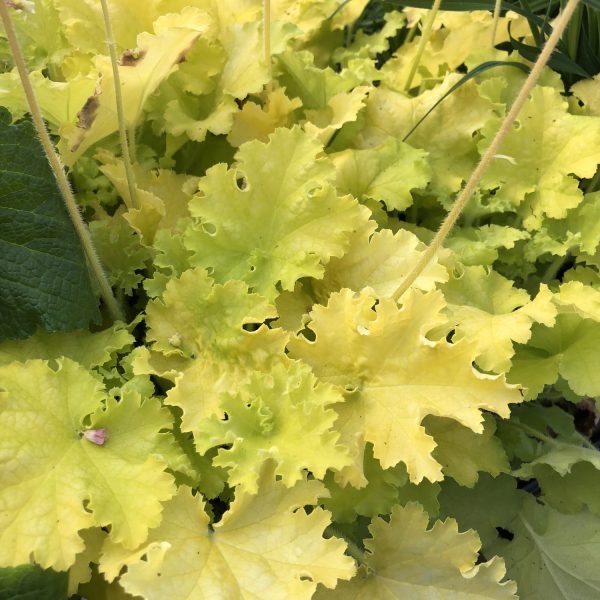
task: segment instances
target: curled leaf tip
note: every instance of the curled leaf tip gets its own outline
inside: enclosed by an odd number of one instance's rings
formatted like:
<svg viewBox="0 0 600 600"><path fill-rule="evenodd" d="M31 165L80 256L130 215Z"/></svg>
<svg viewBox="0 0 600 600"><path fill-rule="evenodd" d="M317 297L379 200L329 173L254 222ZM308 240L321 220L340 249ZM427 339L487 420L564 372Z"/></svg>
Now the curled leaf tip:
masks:
<svg viewBox="0 0 600 600"><path fill-rule="evenodd" d="M107 438L107 433L105 428L101 428L99 429L92 429L84 431L82 435L85 439L97 445L102 445L106 442Z"/></svg>

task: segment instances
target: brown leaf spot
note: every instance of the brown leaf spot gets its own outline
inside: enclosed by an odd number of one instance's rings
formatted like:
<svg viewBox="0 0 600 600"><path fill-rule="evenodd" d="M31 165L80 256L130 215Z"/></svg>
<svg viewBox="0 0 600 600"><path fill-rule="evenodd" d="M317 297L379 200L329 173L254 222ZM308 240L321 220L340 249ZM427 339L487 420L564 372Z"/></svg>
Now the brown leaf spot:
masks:
<svg viewBox="0 0 600 600"><path fill-rule="evenodd" d="M198 33L198 35L194 37L194 38L188 46L188 47L182 50L176 60L174 64L179 64L183 63L186 59L186 55L192 48L200 35L200 33Z"/></svg>
<svg viewBox="0 0 600 600"><path fill-rule="evenodd" d="M79 129L83 130L73 144L70 149L71 152L75 152L84 140L86 131L90 129L96 117L100 102L99 101L99 96L101 93L100 83L98 83L94 95L90 96L77 114L78 119L76 125Z"/></svg>
<svg viewBox="0 0 600 600"><path fill-rule="evenodd" d="M136 49L128 49L124 51L120 59L121 66L130 67L134 67L143 59L147 52L145 49L134 48Z"/></svg>

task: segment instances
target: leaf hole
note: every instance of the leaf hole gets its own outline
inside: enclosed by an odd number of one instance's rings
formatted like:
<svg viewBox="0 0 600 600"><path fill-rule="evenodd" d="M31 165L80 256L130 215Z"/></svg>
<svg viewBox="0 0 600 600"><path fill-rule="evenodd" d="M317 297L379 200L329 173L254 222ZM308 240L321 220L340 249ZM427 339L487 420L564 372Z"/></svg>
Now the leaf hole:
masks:
<svg viewBox="0 0 600 600"><path fill-rule="evenodd" d="M315 342L316 340L316 335L314 331L307 327L305 327L300 333L307 341L311 342Z"/></svg>
<svg viewBox="0 0 600 600"><path fill-rule="evenodd" d="M238 171L235 175L236 179L236 187L237 187L239 191L247 191L248 189L248 185L247 180L244 174Z"/></svg>
<svg viewBox="0 0 600 600"><path fill-rule="evenodd" d="M203 223L202 226L203 231L207 234L211 236L215 235L217 230L215 225L211 223Z"/></svg>
<svg viewBox="0 0 600 600"><path fill-rule="evenodd" d="M514 537L514 534L508 530L501 527L496 527L496 529L500 537L507 540L512 541Z"/></svg>

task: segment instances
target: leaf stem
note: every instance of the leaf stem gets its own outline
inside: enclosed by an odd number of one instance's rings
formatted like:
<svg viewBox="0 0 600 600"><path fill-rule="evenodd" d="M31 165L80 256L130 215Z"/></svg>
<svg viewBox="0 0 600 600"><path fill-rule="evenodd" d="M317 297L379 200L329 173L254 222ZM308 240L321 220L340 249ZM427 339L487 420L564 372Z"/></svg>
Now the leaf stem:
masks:
<svg viewBox="0 0 600 600"><path fill-rule="evenodd" d="M520 422L516 421L509 421L510 425L516 428L521 430L539 441L555 446L560 446L565 445L558 440L556 440L534 428Z"/></svg>
<svg viewBox="0 0 600 600"><path fill-rule="evenodd" d="M573 447L573 444L572 444L555 439L541 432L534 428L520 422L514 421L509 421L510 425L520 429L532 437L554 446L565 447ZM578 432L577 432L581 439L582 444L587 448L597 452L598 450L591 442Z"/></svg>
<svg viewBox="0 0 600 600"><path fill-rule="evenodd" d="M435 0L431 9L428 14L427 19L424 25L416 55L413 61L404 89L406 91L410 90L414 76L420 63L426 45L429 40L432 27L438 11L441 4L441 0Z"/></svg>
<svg viewBox="0 0 600 600"><path fill-rule="evenodd" d="M495 45L497 32L502 4L502 0L496 0L495 3L493 17L493 21L491 41L492 49Z"/></svg>
<svg viewBox="0 0 600 600"><path fill-rule="evenodd" d="M354 558L360 566L366 564L366 559L364 551L358 546L358 544L339 531L334 525L330 525L328 529L335 536L344 540L348 546L347 549L348 554Z"/></svg>
<svg viewBox="0 0 600 600"><path fill-rule="evenodd" d="M128 133L129 151L132 164L137 161L136 138L136 129L135 125L130 125L128 128Z"/></svg>
<svg viewBox="0 0 600 600"><path fill-rule="evenodd" d="M419 29L419 20L416 20L411 29L409 30L404 43L406 45L410 43L413 39Z"/></svg>
<svg viewBox="0 0 600 600"><path fill-rule="evenodd" d="M121 309L114 296L97 254L87 227L83 220L59 156L53 146L31 83L26 65L7 6L4 0L0 0L0 14L10 49L18 71L31 116L39 138L61 193L68 213L81 243L93 279L97 282L102 297L112 318L116 320L124 320Z"/></svg>
<svg viewBox="0 0 600 600"><path fill-rule="evenodd" d="M271 39L271 0L263 0L263 34L264 38L263 42L264 46L264 58L268 74L268 81L266 87L267 97L269 97L272 91L273 83Z"/></svg>
<svg viewBox="0 0 600 600"><path fill-rule="evenodd" d="M407 291L438 251L459 217L478 185L483 175L488 168L514 123L519 113L532 91L557 44L580 0L568 0L566 7L555 22L553 30L531 70L509 112L501 124L498 131L477 165L434 238L412 270L405 278L395 293L393 298L398 299Z"/></svg>
<svg viewBox="0 0 600 600"><path fill-rule="evenodd" d="M109 50L114 82L116 106L118 122L120 142L131 204L133 208L139 208L135 180L127 136L127 126L125 118L119 67L111 21L108 6L106 0L100 0L103 14L106 36L106 40ZM129 132L135 132L134 124L130 124Z"/></svg>
<svg viewBox="0 0 600 600"><path fill-rule="evenodd" d="M550 264L546 270L542 278L541 282L547 284L556 278L556 276L565 262L569 259L570 255L568 252L565 256L557 256Z"/></svg>

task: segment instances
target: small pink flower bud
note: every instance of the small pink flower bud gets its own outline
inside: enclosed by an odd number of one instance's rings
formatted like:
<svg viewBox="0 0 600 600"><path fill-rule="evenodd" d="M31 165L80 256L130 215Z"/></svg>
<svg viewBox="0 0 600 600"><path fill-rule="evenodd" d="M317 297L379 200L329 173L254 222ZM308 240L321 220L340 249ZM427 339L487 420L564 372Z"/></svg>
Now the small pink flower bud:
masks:
<svg viewBox="0 0 600 600"><path fill-rule="evenodd" d="M84 431L82 435L87 440L97 445L103 445L106 441L107 437L105 428L98 429L92 429Z"/></svg>

